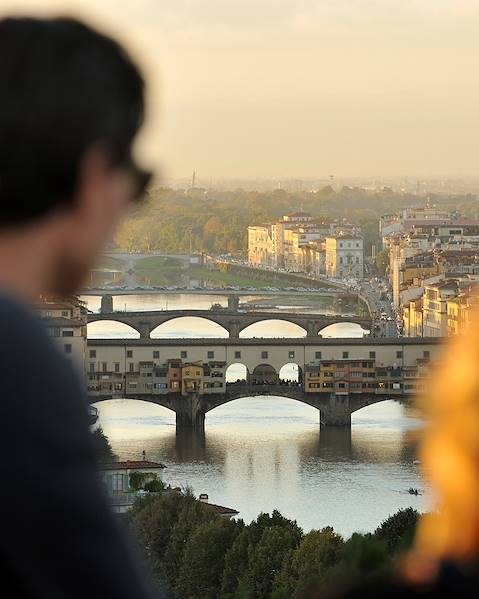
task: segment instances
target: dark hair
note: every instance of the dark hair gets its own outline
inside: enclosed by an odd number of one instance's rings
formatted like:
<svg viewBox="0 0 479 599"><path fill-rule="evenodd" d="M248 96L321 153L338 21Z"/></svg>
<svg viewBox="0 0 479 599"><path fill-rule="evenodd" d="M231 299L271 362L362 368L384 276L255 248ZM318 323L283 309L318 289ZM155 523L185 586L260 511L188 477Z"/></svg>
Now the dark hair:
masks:
<svg viewBox="0 0 479 599"><path fill-rule="evenodd" d="M143 121L144 109L144 81L138 69L124 50L112 39L73 19L6 18L0 21L0 226L20 224L43 217L56 208L66 207L73 202L80 164L87 150L96 144L104 145L111 157L112 165L129 162L132 141Z"/></svg>

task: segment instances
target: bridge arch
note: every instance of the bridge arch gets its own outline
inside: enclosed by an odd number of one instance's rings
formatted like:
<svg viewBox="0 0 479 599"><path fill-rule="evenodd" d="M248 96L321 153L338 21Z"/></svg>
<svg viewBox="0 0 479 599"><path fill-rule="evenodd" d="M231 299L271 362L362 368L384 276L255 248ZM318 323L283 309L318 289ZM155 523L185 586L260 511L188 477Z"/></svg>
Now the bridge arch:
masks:
<svg viewBox="0 0 479 599"><path fill-rule="evenodd" d="M256 366L251 374L251 381L252 385L275 384L279 381L279 377L277 371L272 365L263 363Z"/></svg>
<svg viewBox="0 0 479 599"><path fill-rule="evenodd" d="M128 322L122 320L120 316L119 318L104 319L96 320L87 324L87 338L91 339L112 338L140 338L140 332Z"/></svg>
<svg viewBox="0 0 479 599"><path fill-rule="evenodd" d="M104 408L106 402L121 402L121 405L126 406L125 401L133 401L139 404L152 405L168 410L168 416L174 416L176 412L174 407L171 403L169 399L164 396L158 395L143 395L145 396L131 394L127 397L123 397L119 398L103 396L91 398L90 404L99 407L100 413L101 415L102 404ZM118 410L118 403L115 409Z"/></svg>
<svg viewBox="0 0 479 599"><path fill-rule="evenodd" d="M298 384L302 383L303 377L303 371L300 365L295 362L290 362L283 365L280 369L278 373L280 381L285 382L297 383Z"/></svg>
<svg viewBox="0 0 479 599"><path fill-rule="evenodd" d="M363 337L368 333L368 329L363 328L363 325L355 321L353 316L350 321L343 321L326 325L318 331L319 335L326 338L358 338Z"/></svg>
<svg viewBox="0 0 479 599"><path fill-rule="evenodd" d="M249 379L249 373L248 369L246 365L240 362L234 362L229 365L226 369L225 374L225 379L227 384L242 383L247 383Z"/></svg>
<svg viewBox="0 0 479 599"><path fill-rule="evenodd" d="M260 397L266 401L270 399L275 400L288 400L296 404L300 404L318 410L319 406L313 401L308 401L308 398L298 393L296 387L278 386L274 389L267 390L259 385L256 392L254 386L250 386L247 390L238 389L238 393L230 392L228 397L220 399L220 401L209 404L206 410L207 415L221 407L228 405L238 400L245 400L246 402L255 397ZM263 414L268 417L268 410Z"/></svg>
<svg viewBox="0 0 479 599"><path fill-rule="evenodd" d="M383 409L389 410L386 405L386 401L390 404L396 404L397 410L397 417L401 419L401 403L397 398L385 396L374 396L370 398L355 404L351 412L352 415L359 419L363 417L370 421L370 420L387 418L389 422L392 416L388 413L384 414Z"/></svg>
<svg viewBox="0 0 479 599"><path fill-rule="evenodd" d="M180 316L176 315L169 318L165 318L153 328L150 333L150 338L166 338L170 337L189 338L203 338L207 337L222 338L228 338L229 334L227 329L213 318L198 316ZM204 330L204 333L199 332L200 328Z"/></svg>
<svg viewBox="0 0 479 599"><path fill-rule="evenodd" d="M269 338L295 338L306 337L307 331L304 327L291 320L282 318L279 313L277 318L261 318L252 323L239 327L239 338L252 338L256 337ZM256 329L259 334L254 334Z"/></svg>

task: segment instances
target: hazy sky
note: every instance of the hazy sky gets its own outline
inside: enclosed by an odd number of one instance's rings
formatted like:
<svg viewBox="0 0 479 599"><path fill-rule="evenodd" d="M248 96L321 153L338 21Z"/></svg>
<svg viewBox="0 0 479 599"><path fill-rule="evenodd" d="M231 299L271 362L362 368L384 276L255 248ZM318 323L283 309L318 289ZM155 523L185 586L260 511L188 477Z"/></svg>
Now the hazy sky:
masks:
<svg viewBox="0 0 479 599"><path fill-rule="evenodd" d="M23 7L81 14L122 37L147 69L150 85L150 126L142 142L151 160L162 164L167 176L186 176L195 168L199 176L250 177L410 175L479 175L479 0L67 0L0 0L2 13Z"/></svg>

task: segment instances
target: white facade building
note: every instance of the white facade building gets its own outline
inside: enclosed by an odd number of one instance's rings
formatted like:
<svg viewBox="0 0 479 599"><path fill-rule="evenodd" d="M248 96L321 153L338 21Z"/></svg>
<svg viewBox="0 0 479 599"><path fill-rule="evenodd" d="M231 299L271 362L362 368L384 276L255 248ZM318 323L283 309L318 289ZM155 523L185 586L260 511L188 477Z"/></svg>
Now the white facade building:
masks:
<svg viewBox="0 0 479 599"><path fill-rule="evenodd" d="M364 277L364 250L363 239L358 236L352 235L338 235L326 238L326 274L328 277L337 278L351 277L359 279Z"/></svg>

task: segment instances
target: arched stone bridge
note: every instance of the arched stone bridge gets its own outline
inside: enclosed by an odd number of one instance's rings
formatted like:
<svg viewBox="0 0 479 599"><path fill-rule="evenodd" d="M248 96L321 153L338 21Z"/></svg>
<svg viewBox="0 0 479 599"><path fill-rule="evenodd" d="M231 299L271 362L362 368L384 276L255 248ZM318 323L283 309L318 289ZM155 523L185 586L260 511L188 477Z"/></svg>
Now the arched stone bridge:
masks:
<svg viewBox="0 0 479 599"><path fill-rule="evenodd" d="M88 314L88 323L108 320L123 323L133 328L139 333L141 338L150 338L152 331L162 324L174 319L186 317L199 317L218 324L228 332L230 338L238 338L241 331L253 324L264 321L273 320L286 321L297 325L305 331L308 337L317 337L321 330L330 325L341 323L355 323L367 330L371 330L372 325L371 318L351 316L289 313L281 312L240 312L225 310L167 310L163 311L127 312L107 312Z"/></svg>
<svg viewBox="0 0 479 599"><path fill-rule="evenodd" d="M185 396L178 393L172 393L161 395L129 394L127 398L153 403L171 410L176 414L176 428L197 428L201 430L204 426L206 413L218 407L240 398L259 396L273 396L290 398L311 406L319 410L319 421L322 426L351 426L351 414L369 405L392 399L399 399L405 396L397 394L393 397L389 395L367 395L361 394L355 395L315 394L305 393L301 386L293 387L278 385L266 385L228 384L226 394L189 394ZM114 396L90 397L90 403L96 403L114 398Z"/></svg>

